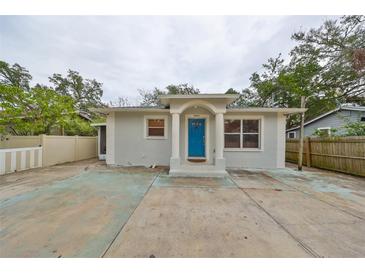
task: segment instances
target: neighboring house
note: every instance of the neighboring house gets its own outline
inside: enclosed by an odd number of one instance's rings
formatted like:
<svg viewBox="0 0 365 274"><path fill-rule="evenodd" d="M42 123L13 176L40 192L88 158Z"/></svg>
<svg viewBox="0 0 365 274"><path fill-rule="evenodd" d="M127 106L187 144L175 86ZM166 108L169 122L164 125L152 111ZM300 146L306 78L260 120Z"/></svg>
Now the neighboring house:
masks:
<svg viewBox="0 0 365 274"><path fill-rule="evenodd" d="M333 110L319 116L309 121L305 122L304 127L304 136L313 136L316 130L324 131L324 135L331 135L331 129L337 129L336 134L344 134L346 131L344 127L347 123L352 122L356 122L360 121L365 123L365 106L361 106L351 105L345 104ZM287 134L287 138L291 139L300 137L300 126L299 126L286 130Z"/></svg>
<svg viewBox="0 0 365 274"><path fill-rule="evenodd" d="M99 113L107 114L106 127L106 164L114 166L150 166L161 165L170 166L170 174L177 176L224 176L227 168L285 168L285 135L286 115L305 111L305 109L283 108L242 108L226 109L228 105L237 99L238 95L226 94L199 94L197 95L160 95L161 107L115 107L96 109Z"/></svg>

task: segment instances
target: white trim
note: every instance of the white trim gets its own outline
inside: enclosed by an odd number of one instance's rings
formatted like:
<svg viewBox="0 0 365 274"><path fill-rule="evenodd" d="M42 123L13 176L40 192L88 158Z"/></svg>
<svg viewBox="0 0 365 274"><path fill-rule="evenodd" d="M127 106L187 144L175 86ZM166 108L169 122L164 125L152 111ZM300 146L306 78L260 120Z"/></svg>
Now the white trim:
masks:
<svg viewBox="0 0 365 274"><path fill-rule="evenodd" d="M224 151L231 152L260 152L264 151L264 116L262 115L225 115L223 120L241 120L241 130L242 132L242 120L259 120L259 148L225 148L224 146ZM242 137L243 135L241 131L240 134L240 145L242 145Z"/></svg>
<svg viewBox="0 0 365 274"><path fill-rule="evenodd" d="M38 147L30 147L18 148L14 148L0 149L0 152L9 152L18 151L16 152L21 151L37 150L41 150L43 148L40 146L36 146Z"/></svg>
<svg viewBox="0 0 365 274"><path fill-rule="evenodd" d="M162 99L206 99L230 99L238 99L240 95L236 94L229 94L209 93L211 94L205 93L201 93L199 94L192 94L184 95L180 94L172 95L160 95L159 98Z"/></svg>
<svg viewBox="0 0 365 274"><path fill-rule="evenodd" d="M328 136L331 136L331 127L320 127L316 129L319 130L328 130Z"/></svg>
<svg viewBox="0 0 365 274"><path fill-rule="evenodd" d="M306 111L308 109L304 108L267 108L253 107L250 107L246 108L229 108L227 109L227 113L239 113L237 114L246 113L256 113L254 112L261 113L278 113L289 114L302 113Z"/></svg>
<svg viewBox="0 0 365 274"><path fill-rule="evenodd" d="M291 132L287 132L287 139L296 139L297 138L297 134L296 133L298 132L294 131L289 131ZM290 135L292 133L294 133L294 137L291 138Z"/></svg>
<svg viewBox="0 0 365 274"><path fill-rule="evenodd" d="M116 151L115 152L116 144L116 121L115 112L111 112L107 117L106 136L106 164L109 165L115 165Z"/></svg>
<svg viewBox="0 0 365 274"><path fill-rule="evenodd" d="M145 115L144 118L144 138L150 140L163 140L168 139L168 116L166 115ZM164 121L164 136L148 136L148 131L147 129L148 125L147 120L151 120L149 119L163 119Z"/></svg>
<svg viewBox="0 0 365 274"><path fill-rule="evenodd" d="M169 113L170 111L170 109L162 108L150 108L128 107L112 107L110 108L91 108L90 110L94 112L100 113L107 114L115 112L154 112L161 113L161 112L165 113Z"/></svg>
<svg viewBox="0 0 365 274"><path fill-rule="evenodd" d="M184 112L187 109L191 107L199 106L200 107L206 109L214 114L218 113L219 112L225 112L225 107L223 110L219 110L215 105L209 102L201 100L192 100L187 102L182 105L176 110L171 109L172 114L175 111L180 114Z"/></svg>
<svg viewBox="0 0 365 274"><path fill-rule="evenodd" d="M185 156L184 158L186 162L189 158L194 159L206 159L206 162L209 162L210 158L210 154L209 152L210 148L209 143L210 145L210 140L209 131L210 133L209 126L209 114L186 114L185 117ZM188 118L205 119L205 157L189 157L188 154ZM196 163L199 164L203 164L201 163Z"/></svg>
<svg viewBox="0 0 365 274"><path fill-rule="evenodd" d="M234 101L239 98L239 95L235 94L192 94L188 95L160 95L159 98L160 102L165 105L169 105L171 100L182 100L180 99L186 100L186 99L194 101L197 99L204 99L202 100L211 99L218 99L222 100L222 103L228 104Z"/></svg>

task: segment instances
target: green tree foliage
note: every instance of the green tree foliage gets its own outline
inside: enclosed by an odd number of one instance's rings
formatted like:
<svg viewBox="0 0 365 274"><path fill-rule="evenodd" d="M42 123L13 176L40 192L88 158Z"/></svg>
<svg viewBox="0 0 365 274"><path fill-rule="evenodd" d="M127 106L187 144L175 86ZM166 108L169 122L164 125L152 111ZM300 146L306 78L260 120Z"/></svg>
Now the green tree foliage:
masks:
<svg viewBox="0 0 365 274"><path fill-rule="evenodd" d="M313 134L314 136L321 137L332 137L336 136L338 130L335 128L331 128L329 131L329 132L326 130L316 129Z"/></svg>
<svg viewBox="0 0 365 274"><path fill-rule="evenodd" d="M36 87L32 88L28 91L22 89L18 87L0 84L0 107L2 110L0 113L0 130L2 133L9 132L14 135L50 134L52 127L64 127L70 117L75 117L75 112L73 106L73 99L68 96L61 95L51 89L44 87Z"/></svg>
<svg viewBox="0 0 365 274"><path fill-rule="evenodd" d="M96 132L94 128L90 126L90 122L79 117L77 113L89 106L93 106L101 104L100 98L102 94L101 84L93 80L85 80L76 72L70 71L68 77L62 81L61 76L56 75L54 79L55 89L50 88L46 86L38 84L30 88L30 81L32 77L26 69L17 64L12 65L0 60L0 133L5 134L24 135L50 134L55 132L58 134L64 133L67 135L95 135Z"/></svg>
<svg viewBox="0 0 365 274"><path fill-rule="evenodd" d="M346 130L345 136L365 136L365 123L360 121L356 122L352 122L345 125L344 127Z"/></svg>
<svg viewBox="0 0 365 274"><path fill-rule="evenodd" d="M15 64L11 66L7 63L3 61L0 60L0 84L5 85L9 85L27 90L30 88L29 83L32 78L32 76L30 75L28 70L18 64Z"/></svg>
<svg viewBox="0 0 365 274"><path fill-rule="evenodd" d="M75 136L73 135L86 136L92 136L96 134L96 129L90 125L90 122L86 121L83 119L79 117L74 115L74 117L67 117L66 122L63 127L64 133L66 135Z"/></svg>
<svg viewBox="0 0 365 274"><path fill-rule="evenodd" d="M292 35L292 39L299 44L291 51L292 63L297 64L312 62L317 62L320 66L320 75L317 85L322 91L334 93L339 97L345 97L347 101L363 101L363 95L359 98L365 91L365 63L362 63L362 54L365 48L365 16L345 16L338 20L326 20L323 25L316 29L312 29L307 32L300 31Z"/></svg>
<svg viewBox="0 0 365 274"><path fill-rule="evenodd" d="M91 107L97 107L102 106L101 98L103 94L102 84L98 82L94 79L84 79L77 71L69 70L67 76L63 77L61 74L55 74L51 77L49 77L49 81L53 84L56 91L62 95L67 95L73 98L75 102L75 107L80 110L87 111Z"/></svg>
<svg viewBox="0 0 365 274"><path fill-rule="evenodd" d="M289 59L286 63L280 54L277 58L270 58L267 63L263 65L263 73L253 73L250 79L251 83L250 88L242 91L240 98L237 104L241 106L276 107L300 107L300 96L308 96L306 118L311 119L334 108L337 104L348 102L365 103L365 16L345 16L338 20L327 20L321 27L311 29L307 32L301 31L293 34L292 38L297 44L290 53ZM298 117L293 116L289 120L288 127L298 123Z"/></svg>
<svg viewBox="0 0 365 274"><path fill-rule="evenodd" d="M170 85L166 87L166 90L161 90L157 88L155 88L151 91L139 90L139 93L142 98L141 103L142 106L158 106L160 105L159 98L160 95L164 95L168 94L173 95L180 94L185 95L194 94L198 94L200 93L199 89L195 88L191 85L185 84L181 84L179 85Z"/></svg>

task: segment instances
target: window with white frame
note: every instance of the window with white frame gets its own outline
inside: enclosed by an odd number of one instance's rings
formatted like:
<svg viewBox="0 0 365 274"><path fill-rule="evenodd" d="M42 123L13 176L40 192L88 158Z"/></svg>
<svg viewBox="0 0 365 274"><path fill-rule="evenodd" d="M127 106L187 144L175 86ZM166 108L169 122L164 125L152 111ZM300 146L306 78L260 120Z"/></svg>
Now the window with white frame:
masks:
<svg viewBox="0 0 365 274"><path fill-rule="evenodd" d="M288 132L287 137L287 138L292 139L296 138L296 132L295 131L293 132Z"/></svg>
<svg viewBox="0 0 365 274"><path fill-rule="evenodd" d="M156 117L150 116L146 116L145 119L145 137L149 139L165 139L167 135L166 136L167 132L166 125L167 127L167 121L166 117L154 116Z"/></svg>
<svg viewBox="0 0 365 274"><path fill-rule="evenodd" d="M261 149L261 119L226 119L224 122L224 141L226 149Z"/></svg>

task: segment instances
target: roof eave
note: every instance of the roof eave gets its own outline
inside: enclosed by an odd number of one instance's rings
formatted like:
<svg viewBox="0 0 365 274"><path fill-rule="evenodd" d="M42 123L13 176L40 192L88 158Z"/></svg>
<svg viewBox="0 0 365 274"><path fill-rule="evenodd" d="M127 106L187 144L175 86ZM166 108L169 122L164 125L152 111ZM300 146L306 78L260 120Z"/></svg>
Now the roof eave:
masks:
<svg viewBox="0 0 365 274"><path fill-rule="evenodd" d="M92 111L103 114L108 114L112 112L169 112L169 109L163 108L136 108L130 107L132 108L120 107L114 107L110 108L97 108L91 109Z"/></svg>
<svg viewBox="0 0 365 274"><path fill-rule="evenodd" d="M169 105L171 101L172 100L191 99L220 99L225 100L225 104L229 104L233 102L240 97L239 96L238 94L193 94L191 95L161 95L159 96L160 102L164 105Z"/></svg>
<svg viewBox="0 0 365 274"><path fill-rule="evenodd" d="M258 108L252 107L250 108L233 108L227 109L227 113L251 113L255 112L272 113L292 114L302 113L306 111L308 109L304 108Z"/></svg>

